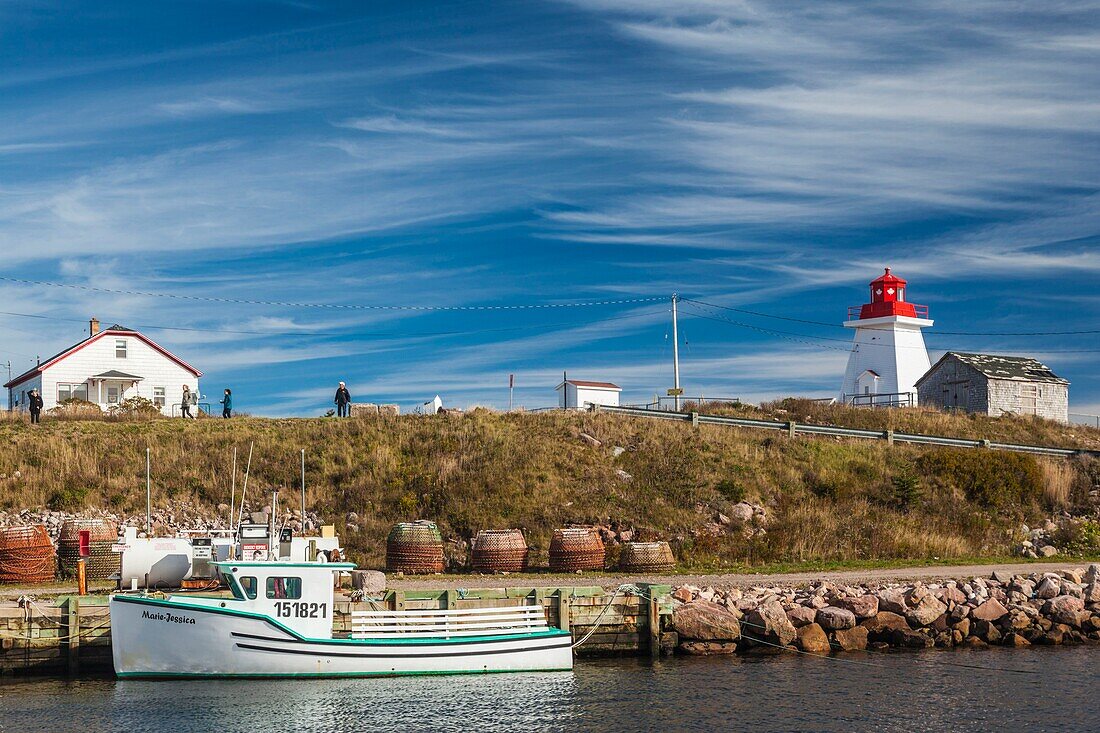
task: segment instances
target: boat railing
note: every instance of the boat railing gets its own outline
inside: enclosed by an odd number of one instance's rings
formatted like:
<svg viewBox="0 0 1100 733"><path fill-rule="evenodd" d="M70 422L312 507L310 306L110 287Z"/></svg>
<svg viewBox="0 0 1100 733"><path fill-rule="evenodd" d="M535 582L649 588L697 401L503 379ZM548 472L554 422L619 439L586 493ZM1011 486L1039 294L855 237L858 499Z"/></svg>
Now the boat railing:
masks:
<svg viewBox="0 0 1100 733"><path fill-rule="evenodd" d="M352 638L361 639L403 637L436 637L481 636L502 633L531 633L548 629L543 606L524 606L470 609L433 609L394 611L351 611Z"/></svg>

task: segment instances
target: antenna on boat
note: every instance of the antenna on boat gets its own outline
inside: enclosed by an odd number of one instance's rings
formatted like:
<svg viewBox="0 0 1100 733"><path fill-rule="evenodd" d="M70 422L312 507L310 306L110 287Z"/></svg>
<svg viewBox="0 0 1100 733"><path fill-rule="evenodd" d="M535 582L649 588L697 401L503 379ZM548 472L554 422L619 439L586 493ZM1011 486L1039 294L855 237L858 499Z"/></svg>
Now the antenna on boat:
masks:
<svg viewBox="0 0 1100 733"><path fill-rule="evenodd" d="M146 477L147 499L146 537L152 537L151 528L151 449L147 446L146 453Z"/></svg>
<svg viewBox="0 0 1100 733"><path fill-rule="evenodd" d="M302 532L304 536L306 517L306 494L305 471L305 450L304 447L301 451L301 508L302 516L301 520Z"/></svg>
<svg viewBox="0 0 1100 733"><path fill-rule="evenodd" d="M269 538L269 559L274 553L274 537L276 533L276 521L277 501L278 489L273 489L272 493Z"/></svg>
<svg viewBox="0 0 1100 733"><path fill-rule="evenodd" d="M237 524L238 528L243 518L243 511L250 469L251 460L253 452L254 442L250 442L250 448L245 470L241 501L239 509Z"/></svg>
<svg viewBox="0 0 1100 733"><path fill-rule="evenodd" d="M234 445L232 453L231 484L231 500L228 519L231 538L234 531L233 522L235 503L235 481L237 461L237 450Z"/></svg>

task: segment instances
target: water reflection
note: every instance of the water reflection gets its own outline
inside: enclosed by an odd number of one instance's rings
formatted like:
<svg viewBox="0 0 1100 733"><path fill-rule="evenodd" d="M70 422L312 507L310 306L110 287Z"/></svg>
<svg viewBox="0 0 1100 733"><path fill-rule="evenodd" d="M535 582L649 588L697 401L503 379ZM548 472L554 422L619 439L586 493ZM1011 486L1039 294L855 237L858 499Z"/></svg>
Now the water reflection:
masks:
<svg viewBox="0 0 1100 733"><path fill-rule="evenodd" d="M679 658L652 663L646 660L585 660L571 673L373 679L238 681L156 681L92 679L71 682L40 680L0 684L0 731L133 731L282 733L288 731L426 730L620 731L737 729L755 731L928 731L993 729L1010 721L1012 730L1093 731L1100 716L1095 647L837 657L832 660L785 655L761 658ZM939 662L976 664L989 671L959 669ZM997 668L1026 669L1040 674L1009 674Z"/></svg>

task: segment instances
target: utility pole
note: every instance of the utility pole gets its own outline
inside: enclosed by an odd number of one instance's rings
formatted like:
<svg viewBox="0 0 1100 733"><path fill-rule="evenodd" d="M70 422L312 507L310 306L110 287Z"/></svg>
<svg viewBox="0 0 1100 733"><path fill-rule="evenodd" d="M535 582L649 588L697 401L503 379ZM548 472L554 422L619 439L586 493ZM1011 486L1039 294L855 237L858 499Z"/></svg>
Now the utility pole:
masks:
<svg viewBox="0 0 1100 733"><path fill-rule="evenodd" d="M8 401L8 410L12 411L14 406L13 403L13 388L9 388ZM10 383L12 378L11 365L10 359L6 363L8 379L8 383Z"/></svg>
<svg viewBox="0 0 1100 733"><path fill-rule="evenodd" d="M306 524L306 493L305 470L305 451L304 447L301 451L301 492L302 532L303 536Z"/></svg>
<svg viewBox="0 0 1100 733"><path fill-rule="evenodd" d="M677 318L677 306L678 294L674 293L671 298L672 314L673 365L674 371L674 383L672 392L674 399L674 409L678 412L681 406L680 393L681 395L680 385L679 368L678 345Z"/></svg>
<svg viewBox="0 0 1100 733"><path fill-rule="evenodd" d="M514 373L509 375L509 412L513 411L513 401L514 379Z"/></svg>

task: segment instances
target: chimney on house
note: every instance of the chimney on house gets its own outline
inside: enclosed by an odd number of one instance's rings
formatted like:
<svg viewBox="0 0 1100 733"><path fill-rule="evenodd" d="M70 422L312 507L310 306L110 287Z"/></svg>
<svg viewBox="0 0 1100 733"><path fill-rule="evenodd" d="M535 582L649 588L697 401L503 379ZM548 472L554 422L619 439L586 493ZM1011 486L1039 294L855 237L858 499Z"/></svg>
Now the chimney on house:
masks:
<svg viewBox="0 0 1100 733"><path fill-rule="evenodd" d="M89 328L90 336L96 336L100 331L100 321L93 316L89 322Z"/></svg>

